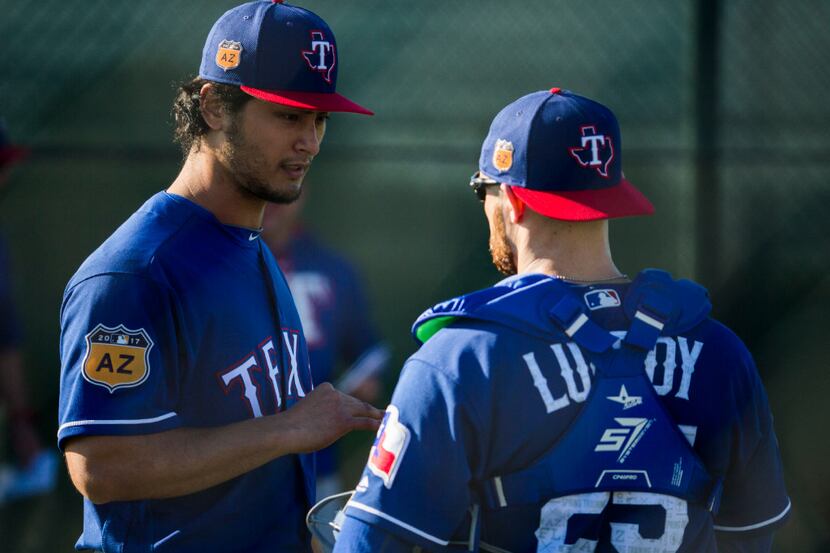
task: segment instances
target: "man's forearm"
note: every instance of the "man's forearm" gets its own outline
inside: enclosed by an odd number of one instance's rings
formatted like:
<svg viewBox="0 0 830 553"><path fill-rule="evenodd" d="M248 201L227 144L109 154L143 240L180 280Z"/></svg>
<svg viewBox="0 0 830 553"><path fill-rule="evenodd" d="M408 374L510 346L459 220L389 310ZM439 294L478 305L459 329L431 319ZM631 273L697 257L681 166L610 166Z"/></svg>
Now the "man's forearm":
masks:
<svg viewBox="0 0 830 553"><path fill-rule="evenodd" d="M287 411L218 427L204 428L182 428L155 434L127 436L84 436L71 439L66 446L66 460L73 482L80 492L95 503L175 497L201 491L250 471L276 458L287 454L312 452L327 446L347 432L358 429L376 430L383 413L368 404L336 391L330 384L323 384Z"/></svg>
<svg viewBox="0 0 830 553"><path fill-rule="evenodd" d="M182 428L155 434L132 436L95 436L76 438L67 445L66 455L71 474L79 491L96 503L173 497L193 493L216 485L250 471L290 451L290 446L278 420L279 414L213 428Z"/></svg>

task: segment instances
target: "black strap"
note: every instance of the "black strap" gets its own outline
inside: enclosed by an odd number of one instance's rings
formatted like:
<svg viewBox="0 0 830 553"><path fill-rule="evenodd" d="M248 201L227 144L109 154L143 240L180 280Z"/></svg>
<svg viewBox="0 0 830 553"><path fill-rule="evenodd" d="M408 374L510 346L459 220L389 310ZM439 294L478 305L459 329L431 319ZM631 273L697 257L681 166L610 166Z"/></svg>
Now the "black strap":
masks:
<svg viewBox="0 0 830 553"><path fill-rule="evenodd" d="M260 237L258 240L258 258L265 285L269 298L269 304L277 333L276 340L275 349L278 355L281 370L279 371L280 385L281 389L287 393L286 370L282 363L284 350L281 319L278 298L275 288L275 279L268 267L265 257L263 242ZM279 410L282 411L286 409L287 401L287 397L280 402Z"/></svg>

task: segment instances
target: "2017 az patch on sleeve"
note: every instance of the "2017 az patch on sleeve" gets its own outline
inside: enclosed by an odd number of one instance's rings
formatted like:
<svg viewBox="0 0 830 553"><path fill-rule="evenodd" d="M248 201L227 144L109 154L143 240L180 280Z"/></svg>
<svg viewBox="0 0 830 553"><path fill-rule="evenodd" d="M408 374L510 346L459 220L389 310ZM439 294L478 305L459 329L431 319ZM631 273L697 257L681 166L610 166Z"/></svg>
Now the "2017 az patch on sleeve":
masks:
<svg viewBox="0 0 830 553"><path fill-rule="evenodd" d="M148 378L150 372L149 353L154 344L149 335L143 328L132 330L120 325L112 329L99 323L85 338L87 347L83 365L83 376L88 382L107 388L111 394L118 388L126 388L138 386Z"/></svg>
<svg viewBox="0 0 830 553"><path fill-rule="evenodd" d="M399 410L393 405L389 405L376 437L375 441L370 451L368 467L372 473L381 478L386 488L390 488L410 440L410 431L399 420Z"/></svg>

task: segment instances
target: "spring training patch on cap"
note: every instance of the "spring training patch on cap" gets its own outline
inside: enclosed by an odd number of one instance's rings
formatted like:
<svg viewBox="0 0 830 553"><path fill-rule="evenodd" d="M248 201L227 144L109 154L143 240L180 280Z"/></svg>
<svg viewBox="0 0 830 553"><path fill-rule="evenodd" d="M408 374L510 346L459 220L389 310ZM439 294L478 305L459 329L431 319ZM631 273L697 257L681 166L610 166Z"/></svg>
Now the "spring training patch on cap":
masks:
<svg viewBox="0 0 830 553"><path fill-rule="evenodd" d="M219 44L215 60L216 64L225 71L237 68L240 65L242 52L243 48L240 42L229 40L222 40Z"/></svg>
<svg viewBox="0 0 830 553"><path fill-rule="evenodd" d="M85 336L87 349L82 368L83 378L92 384L105 387L112 393L118 388L126 388L138 386L148 378L150 372L149 353L154 344L145 329L131 330L122 325L112 328L100 324Z"/></svg>
<svg viewBox="0 0 830 553"><path fill-rule="evenodd" d="M509 140L499 139L496 142L493 154L493 164L495 168L502 172L507 171L512 167L514 146Z"/></svg>

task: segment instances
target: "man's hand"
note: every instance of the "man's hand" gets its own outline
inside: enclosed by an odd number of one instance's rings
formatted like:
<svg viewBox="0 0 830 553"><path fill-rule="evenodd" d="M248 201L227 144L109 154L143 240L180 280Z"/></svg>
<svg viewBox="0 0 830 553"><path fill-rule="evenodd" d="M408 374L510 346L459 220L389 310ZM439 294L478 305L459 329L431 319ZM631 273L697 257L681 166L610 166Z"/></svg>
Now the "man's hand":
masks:
<svg viewBox="0 0 830 553"><path fill-rule="evenodd" d="M318 386L303 399L281 415L286 431L290 432L293 452L306 453L319 450L326 447L347 433L354 430L365 430L376 431L384 415L384 412L360 400L336 390L330 383L326 382Z"/></svg>

